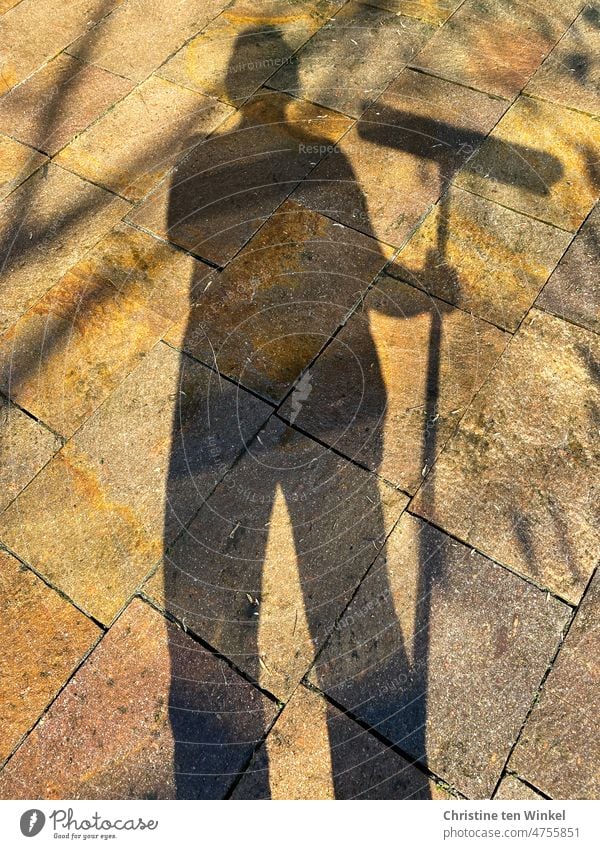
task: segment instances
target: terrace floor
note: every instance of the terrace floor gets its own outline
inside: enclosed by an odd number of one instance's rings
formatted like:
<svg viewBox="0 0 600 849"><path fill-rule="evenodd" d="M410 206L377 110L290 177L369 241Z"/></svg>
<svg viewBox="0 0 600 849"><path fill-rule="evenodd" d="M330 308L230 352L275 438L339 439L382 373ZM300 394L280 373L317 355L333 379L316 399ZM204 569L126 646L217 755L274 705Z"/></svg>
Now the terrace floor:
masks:
<svg viewBox="0 0 600 849"><path fill-rule="evenodd" d="M0 798L500 798L597 798L600 793L599 670L600 430L600 206L600 12L579 0L163 0L0 0L0 455L0 725Z"/></svg>

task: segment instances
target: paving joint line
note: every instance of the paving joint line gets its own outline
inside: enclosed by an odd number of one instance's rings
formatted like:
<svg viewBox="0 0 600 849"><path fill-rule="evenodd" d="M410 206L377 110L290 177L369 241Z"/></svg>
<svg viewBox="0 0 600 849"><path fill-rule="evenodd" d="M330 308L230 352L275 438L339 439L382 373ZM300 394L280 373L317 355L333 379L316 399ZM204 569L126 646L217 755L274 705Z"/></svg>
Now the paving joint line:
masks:
<svg viewBox="0 0 600 849"><path fill-rule="evenodd" d="M581 224L574 230L567 229L548 220L543 218L537 217L532 214L510 206L495 199L493 200L469 187L463 186L456 184L456 179L464 170L468 161L468 159L449 184L449 187L453 187L500 207L514 213L534 221L556 229L557 231L565 233L574 237L579 231ZM479 146L472 156L475 156L481 148Z"/></svg>
<svg viewBox="0 0 600 849"><path fill-rule="evenodd" d="M370 735L376 739L388 749L394 752L425 777L433 781L443 789L447 788L460 799L466 799L463 793L438 774L434 772L422 758L415 757L401 747L391 741L384 735L345 707L326 692L321 690L310 682L302 680L304 688L321 696L344 715L348 717Z"/></svg>
<svg viewBox="0 0 600 849"><path fill-rule="evenodd" d="M352 465L361 471L367 473L394 490L402 494L410 500L413 496L398 484L391 481L350 455L344 453L337 447L329 444L316 435L296 424L296 422L292 423L276 410L272 414L285 424L289 428L296 431L306 438L330 452L346 462Z"/></svg>
<svg viewBox="0 0 600 849"><path fill-rule="evenodd" d="M0 390L0 398L4 399L7 403L9 405L17 409L30 419L37 423L54 436L61 444L61 448L68 441L68 437L66 437L54 430L48 424L25 407L21 405L13 398L8 394Z"/></svg>
<svg viewBox="0 0 600 849"><path fill-rule="evenodd" d="M104 14L90 27L81 31L69 42L58 51L47 58L29 74L17 83L5 91L3 94L7 94L22 85L26 82L39 71L46 67L46 66L60 55L67 52L68 48L72 46L77 40L93 30L98 25L103 21L110 16L116 7L112 7ZM24 0L20 0L17 4L4 12L0 17L0 22L7 15L24 2ZM85 60L81 60L88 64L93 64ZM71 57L75 59L80 57ZM72 56L72 54L67 55Z"/></svg>
<svg viewBox="0 0 600 849"><path fill-rule="evenodd" d="M168 246L179 253L190 257L201 262L209 267L213 271L221 272L227 267L219 265L213 261L172 241L167 237L157 233L145 227L138 222L131 220L126 220L125 224L135 230L151 237L156 241L160 243Z"/></svg>
<svg viewBox="0 0 600 849"><path fill-rule="evenodd" d="M589 591L595 576L600 567L599 565L592 572L576 609L572 611L571 615L563 627L557 648L551 658L531 701L529 708L523 721L518 731L504 763L502 773L507 769L513 754L522 736L524 730L536 706L539 701L547 681L553 669L577 617L577 614L581 607ZM497 792L501 779L500 777L494 789L494 794Z"/></svg>
<svg viewBox="0 0 600 849"><path fill-rule="evenodd" d="M507 777L514 777L519 781L546 800L553 801L551 797L546 794L537 787L517 773L505 767L502 774L498 787L500 786L503 780Z"/></svg>
<svg viewBox="0 0 600 849"><path fill-rule="evenodd" d="M568 600L549 588L537 583L530 577L520 572L480 549L474 544L463 539L448 530L433 520L418 513L411 506L412 502L417 495L415 494L406 508L407 513L433 528L441 532L447 537L458 543L462 546L475 552L490 562L525 582L538 591L544 593L568 608L572 611L577 611L580 602L576 603Z"/></svg>
<svg viewBox="0 0 600 849"><path fill-rule="evenodd" d="M139 598L158 613L167 621L176 626L177 630L214 657L223 662L233 671L271 702L277 705L283 704L279 698L264 687L249 674L242 669L228 656L214 646L202 636L192 627L185 624L183 620L158 603L143 591L138 591L132 598Z"/></svg>
<svg viewBox="0 0 600 849"><path fill-rule="evenodd" d="M402 270L396 274L391 274L388 270L387 275L398 282L408 285L415 290L425 294L431 299L435 301L439 301L451 307L456 311L460 312L501 332L512 337L516 331L512 331L495 323L491 320L472 311L459 306L448 300L436 294L431 293L426 289L410 279L411 273L406 273L403 277Z"/></svg>
<svg viewBox="0 0 600 849"><path fill-rule="evenodd" d="M600 331L596 330L565 316L559 314L543 304L535 304L531 307L549 316L561 321L574 328L596 336L600 336Z"/></svg>
<svg viewBox="0 0 600 849"><path fill-rule="evenodd" d="M31 572L39 579L50 589L57 593L63 600L67 602L79 612L98 627L105 631L110 627L104 624L93 615L82 607L62 589L48 578L37 568L32 565L25 558L10 547L2 540L0 540L0 550L8 554L18 561L24 568Z"/></svg>
<svg viewBox="0 0 600 849"><path fill-rule="evenodd" d="M37 727L47 715L54 704L68 685L85 664L91 655L99 645L106 635L107 631L101 629L95 640L78 661L70 674L35 720L23 734L10 753L4 760L0 762L0 773L2 773L12 759L26 742Z"/></svg>
<svg viewBox="0 0 600 849"><path fill-rule="evenodd" d="M446 82L488 97L493 100L507 104L507 108L503 114L505 114L518 98L521 93L521 91L511 98L498 95L451 77L443 75L442 73L429 68L426 66L420 66L409 62L405 67L410 70L421 74L428 77Z"/></svg>

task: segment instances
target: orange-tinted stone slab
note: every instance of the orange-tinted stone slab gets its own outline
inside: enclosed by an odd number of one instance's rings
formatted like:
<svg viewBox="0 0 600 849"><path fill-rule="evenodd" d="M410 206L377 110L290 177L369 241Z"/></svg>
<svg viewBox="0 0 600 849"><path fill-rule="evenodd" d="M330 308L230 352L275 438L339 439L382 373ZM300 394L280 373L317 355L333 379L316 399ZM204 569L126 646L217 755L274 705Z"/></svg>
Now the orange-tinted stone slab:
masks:
<svg viewBox="0 0 600 849"><path fill-rule="evenodd" d="M400 253L396 262L388 268L388 274L405 279L425 291L510 331L515 331L573 237L563 231L509 210L494 203L452 187L435 207Z"/></svg>
<svg viewBox="0 0 600 849"><path fill-rule="evenodd" d="M138 363L140 358L157 342L173 320L188 312L193 283L198 284L208 268L190 256L128 225L119 225L104 238L0 338L0 386L5 394L63 435L70 435Z"/></svg>
<svg viewBox="0 0 600 849"><path fill-rule="evenodd" d="M493 798L496 800L515 801L523 800L528 801L540 801L544 799L542 795L538 793L514 775L508 774L502 780Z"/></svg>
<svg viewBox="0 0 600 849"><path fill-rule="evenodd" d="M0 551L0 678L2 682L2 717L0 721L0 762L9 756L21 738L32 726L100 635L100 629L14 558Z"/></svg>
<svg viewBox="0 0 600 849"><path fill-rule="evenodd" d="M154 237L127 224L119 224L86 255L72 270L84 279L98 283L109 282L122 294L133 297L153 311L172 321L179 319L189 310L190 302L195 294L193 287L202 287L205 283L204 279L210 268L191 256Z"/></svg>
<svg viewBox="0 0 600 849"><path fill-rule="evenodd" d="M452 798L405 760L383 744L319 695L301 686L297 689L252 761L233 795L234 799L448 799Z"/></svg>
<svg viewBox="0 0 600 849"><path fill-rule="evenodd" d="M456 428L462 414L483 383L508 341L508 337L499 330L416 289L385 275L367 295L363 304L310 369L309 376L302 379L311 392L297 404L293 393L282 409L282 415L321 441L371 469L408 492L414 492L437 455Z"/></svg>
<svg viewBox="0 0 600 849"><path fill-rule="evenodd" d="M190 37L200 30L227 5L227 0L170 0L168 6L155 0L121 0L120 7L98 24L87 37L81 38L69 47L69 52L94 64L135 81L140 82L159 66Z"/></svg>
<svg viewBox="0 0 600 849"><path fill-rule="evenodd" d="M48 160L44 155L6 136L0 135L0 200L5 198L37 169Z"/></svg>
<svg viewBox="0 0 600 849"><path fill-rule="evenodd" d="M123 499L111 501L96 478L94 467L85 455L72 448L58 454L0 517L0 539L83 609L100 621L110 623L160 557L161 546L159 534L150 535Z"/></svg>
<svg viewBox="0 0 600 849"><path fill-rule="evenodd" d="M450 441L416 497L413 509L498 561L530 577L534 581L576 604L595 566L600 539L596 475L600 458L596 414L600 394L595 365L600 357L600 341L597 336L538 310L531 311L492 375L461 422L457 435Z"/></svg>
<svg viewBox="0 0 600 849"><path fill-rule="evenodd" d="M600 738L597 706L600 698L600 671L598 663L598 654L600 646L600 582L596 575L577 613L572 626L539 698L525 726L510 763L511 768L552 798L563 799L596 799L600 793Z"/></svg>
<svg viewBox="0 0 600 849"><path fill-rule="evenodd" d="M535 5L525 0L466 0L415 59L415 65L442 76L501 97L512 98L519 93L527 81L559 39L582 6L581 0L569 0L563 4L550 0Z"/></svg>
<svg viewBox="0 0 600 849"><path fill-rule="evenodd" d="M184 45L159 71L160 76L182 85L237 105L255 92L323 23L346 0L313 0L300 4L293 0L263 0L259 3L248 0L235 0L196 37Z"/></svg>
<svg viewBox="0 0 600 849"><path fill-rule="evenodd" d="M51 154L55 153L75 135L81 132L112 105L130 92L133 83L62 53L0 100L0 130L19 140Z"/></svg>
<svg viewBox="0 0 600 849"><path fill-rule="evenodd" d="M221 385L213 373L201 366L160 343L109 397L100 410L77 433L0 518L0 538L83 608L104 622L109 623L162 555L164 542L172 540L204 502L207 495L269 415L270 408L230 384Z"/></svg>
<svg viewBox="0 0 600 849"><path fill-rule="evenodd" d="M274 715L274 706L228 666L200 647L140 600L134 600L52 706L44 722L36 728L0 775L0 798L83 799L195 798L208 799L223 797L247 761Z"/></svg>
<svg viewBox="0 0 600 849"><path fill-rule="evenodd" d="M371 570L338 625L309 677L343 706L414 757L424 760L430 769L470 798L490 797L570 615L568 607L413 516L405 513L389 538L384 552Z"/></svg>
<svg viewBox="0 0 600 849"><path fill-rule="evenodd" d="M489 199L572 232L577 230L593 206L600 193L600 178L594 165L600 154L600 124L589 116L528 97L520 97L501 120L481 149L457 177L457 184Z"/></svg>
<svg viewBox="0 0 600 849"><path fill-rule="evenodd" d="M537 305L555 314L596 332L600 332L600 288L598 284L598 269L600 265L600 207L597 206L588 218L537 300Z"/></svg>
<svg viewBox="0 0 600 849"><path fill-rule="evenodd" d="M197 146L178 167L169 184L161 186L132 215L132 220L218 265L226 264L289 194L297 183L336 142L351 124L350 119L313 104L291 98L278 92L261 91L226 121L213 136Z"/></svg>
<svg viewBox="0 0 600 849"><path fill-rule="evenodd" d="M166 335L170 343L189 352L209 365L217 364L219 369L251 389L275 401L280 401L348 314L386 261L383 246L365 236L287 200L223 272L213 274L208 284L199 286L192 311Z"/></svg>
<svg viewBox="0 0 600 849"><path fill-rule="evenodd" d="M351 0L330 21L321 28L299 52L279 70L269 82L270 86L337 110L357 118L379 95L419 50L434 31L432 27L413 19L400 17L395 13Z"/></svg>
<svg viewBox="0 0 600 849"><path fill-rule="evenodd" d="M215 128L231 112L230 107L157 77L150 77L83 134L79 136L58 154L57 161L69 169L130 199L137 200L144 196L167 172L177 158L185 154L193 138L197 142Z"/></svg>
<svg viewBox="0 0 600 849"><path fill-rule="evenodd" d="M22 1L20 0L0 0L0 14L2 14Z"/></svg>
<svg viewBox="0 0 600 849"><path fill-rule="evenodd" d="M587 5L526 86L526 93L598 116L600 112L600 66L598 58L600 54L600 14L597 8Z"/></svg>
<svg viewBox="0 0 600 849"><path fill-rule="evenodd" d="M0 260L3 264L2 306L0 310L0 330L4 331L42 295L108 231L122 218L130 207L126 202L62 169L50 165L34 174L4 201L0 208Z"/></svg>
<svg viewBox="0 0 600 849"><path fill-rule="evenodd" d="M55 435L17 408L0 397L0 511L7 506L61 447L61 442Z"/></svg>
<svg viewBox="0 0 600 849"><path fill-rule="evenodd" d="M407 69L363 115L358 123L299 187L293 197L304 205L395 246L401 245L431 205L439 198L446 183L481 143L505 109L505 104L484 94Z"/></svg>
<svg viewBox="0 0 600 849"><path fill-rule="evenodd" d="M145 589L178 618L276 695L287 698L307 671L313 659L408 501L404 495L283 424L279 419L272 419L221 483L187 529L174 544L163 567Z"/></svg>
<svg viewBox="0 0 600 849"><path fill-rule="evenodd" d="M455 10L463 0L369 0L370 5L387 10L395 11L407 16L411 16L415 18L436 24L442 24Z"/></svg>
<svg viewBox="0 0 600 849"><path fill-rule="evenodd" d="M93 27L95 23L117 6L121 0L22 0L7 11L0 20L0 42L4 46L0 62L0 93L7 91L29 76L81 34ZM82 44L89 45L87 34L82 40Z"/></svg>
<svg viewBox="0 0 600 849"><path fill-rule="evenodd" d="M0 339L0 390L61 435L70 436L108 396L158 341L171 322L148 309L134 296L119 293L110 282L90 279L77 265L74 270L70 272L11 327Z"/></svg>

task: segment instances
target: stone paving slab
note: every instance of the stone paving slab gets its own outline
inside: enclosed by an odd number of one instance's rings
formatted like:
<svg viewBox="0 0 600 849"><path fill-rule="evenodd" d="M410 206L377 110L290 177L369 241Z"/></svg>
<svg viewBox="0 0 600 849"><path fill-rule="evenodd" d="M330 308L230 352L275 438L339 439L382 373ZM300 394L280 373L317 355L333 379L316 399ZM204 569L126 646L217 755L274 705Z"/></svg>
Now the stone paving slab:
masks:
<svg viewBox="0 0 600 849"><path fill-rule="evenodd" d="M157 343L170 324L169 320L144 307L143 302L131 295L120 294L108 281L92 281L76 266L11 327L0 339L0 390L55 431L67 437L73 434L137 365L142 357Z"/></svg>
<svg viewBox="0 0 600 849"><path fill-rule="evenodd" d="M176 321L186 314L195 295L194 287L201 289L206 283L205 277L211 270L209 266L164 242L125 223L120 223L70 270L84 280L98 284L109 283L124 295L134 298L141 304L169 321Z"/></svg>
<svg viewBox="0 0 600 849"><path fill-rule="evenodd" d="M131 82L62 53L56 57L23 83L0 99L0 131L47 153L54 154L73 137L85 129L111 106L130 92L133 86Z"/></svg>
<svg viewBox="0 0 600 849"><path fill-rule="evenodd" d="M548 314L533 309L461 423L460 427L415 498L414 510L478 549L573 603L577 603L597 562L598 544L600 540L595 475L598 462L597 415L600 390L595 366L600 354L598 337Z"/></svg>
<svg viewBox="0 0 600 849"><path fill-rule="evenodd" d="M190 314L170 330L166 337L170 343L188 352L254 391L276 402L281 401L348 314L386 262L385 247L365 236L287 200L222 273L214 273L208 283L199 285Z"/></svg>
<svg viewBox="0 0 600 849"><path fill-rule="evenodd" d="M489 798L560 639L561 630L570 617L569 608L406 512L389 538L384 552L367 576L310 675L310 680L360 719L364 720L412 756L424 759L435 773L470 798ZM382 599L375 610L368 608L371 599Z"/></svg>
<svg viewBox="0 0 600 849"><path fill-rule="evenodd" d="M35 173L0 205L0 254L3 264L3 295L0 313L0 331L4 331L54 284L76 262L125 215L130 207L126 202L66 171L51 164Z"/></svg>
<svg viewBox="0 0 600 849"><path fill-rule="evenodd" d="M511 99L519 93L529 78L562 35L583 5L582 0L572 0L559 4L549 0L536 4L523 0L466 0L415 59L415 65L436 74L497 96Z"/></svg>
<svg viewBox="0 0 600 849"><path fill-rule="evenodd" d="M311 38L306 45L269 80L270 86L337 110L347 115L359 117L395 78L434 32L433 27L408 17L400 17L395 13L351 0Z"/></svg>
<svg viewBox="0 0 600 849"><path fill-rule="evenodd" d="M100 629L14 558L0 551L0 678L2 682L2 718L0 722L0 762L6 759L20 740L29 730L101 634Z"/></svg>
<svg viewBox="0 0 600 849"><path fill-rule="evenodd" d="M0 512L7 506L61 447L61 442L53 433L0 396Z"/></svg>
<svg viewBox="0 0 600 849"><path fill-rule="evenodd" d="M123 0L23 0L7 11L0 20L0 41L3 45L3 52L0 58L0 95L25 79L68 45L118 5ZM84 34L82 44L88 45L88 36Z"/></svg>
<svg viewBox="0 0 600 849"><path fill-rule="evenodd" d="M319 106L278 93L261 90L228 120L204 144L199 144L179 166L170 183L152 194L131 216L134 222L219 265L225 265L287 197L298 183L339 139L352 123L350 119Z"/></svg>
<svg viewBox="0 0 600 849"><path fill-rule="evenodd" d="M498 329L431 297L407 284L384 275L369 293L361 306L310 369L310 394L298 405L293 394L283 406L282 415L316 438L409 492L415 491L437 455L456 428L463 412L478 391L510 338Z"/></svg>
<svg viewBox="0 0 600 849"><path fill-rule="evenodd" d="M525 87L526 93L598 116L600 112L600 66L598 58L600 54L600 11L588 4Z"/></svg>
<svg viewBox="0 0 600 849"><path fill-rule="evenodd" d="M238 106L270 78L279 66L286 63L294 52L339 8L344 4L346 0L314 0L300 4L292 0L262 0L259 4L243 0L235 0L197 36L183 46L157 73L164 78Z"/></svg>
<svg viewBox="0 0 600 849"><path fill-rule="evenodd" d="M369 0L370 5L387 10L395 11L405 15L440 25L450 17L463 0Z"/></svg>
<svg viewBox="0 0 600 849"><path fill-rule="evenodd" d="M510 762L513 769L549 796L559 799L572 798L597 799L600 794L600 739L597 707L600 696L600 673L597 660L600 641L600 580L597 574L576 615L568 635L521 736Z"/></svg>
<svg viewBox="0 0 600 849"><path fill-rule="evenodd" d="M208 267L150 236L125 224L116 228L102 240L0 338L0 387L4 393L64 436L70 436L139 362L139 358L150 350L174 320L188 311L192 281L200 282Z"/></svg>
<svg viewBox="0 0 600 849"><path fill-rule="evenodd" d="M320 696L300 686L277 720L265 743L261 746L233 794L232 799L439 799L448 800L452 797L405 760Z"/></svg>
<svg viewBox="0 0 600 849"><path fill-rule="evenodd" d="M44 720L28 738L0 775L0 798L28 798L53 799L222 798L247 761L274 714L274 705L221 661L197 645L142 601L134 600L52 706Z"/></svg>
<svg viewBox="0 0 600 849"><path fill-rule="evenodd" d="M407 503L407 497L276 420L272 419L233 470L227 475L170 551L167 560L146 588L146 592L275 695L286 699L310 666L316 650L322 644Z"/></svg>
<svg viewBox="0 0 600 849"><path fill-rule="evenodd" d="M364 114L356 126L346 134L337 147L310 175L294 194L294 199L345 224L395 246L400 246L430 207L440 196L445 184L464 163L502 115L505 104L486 95L406 68L398 78Z"/></svg>
<svg viewBox="0 0 600 849"><path fill-rule="evenodd" d="M515 776L509 774L504 777L494 795L494 800L516 801L520 800L531 801L540 801L545 798Z"/></svg>
<svg viewBox="0 0 600 849"><path fill-rule="evenodd" d="M43 164L49 161L43 154L8 137L0 135L0 201L5 198Z"/></svg>
<svg viewBox="0 0 600 849"><path fill-rule="evenodd" d="M389 275L404 279L427 292L478 316L506 330L515 331L573 238L563 231L514 212L484 199L453 187L438 203L399 254L396 262L387 269Z"/></svg>
<svg viewBox="0 0 600 849"><path fill-rule="evenodd" d="M131 200L139 200L165 176L175 161L186 153L193 137L195 144L212 131L231 113L231 109L215 100L154 76L146 81L84 133L76 138L55 157L58 163L90 180L114 191Z"/></svg>
<svg viewBox="0 0 600 849"><path fill-rule="evenodd" d="M469 165L456 179L457 185L509 207L572 232L576 231L592 208L600 193L600 181L595 164L600 154L600 123L586 115L528 97L520 97L501 120Z"/></svg>
<svg viewBox="0 0 600 849"><path fill-rule="evenodd" d="M163 3L152 0L119 0L119 6L113 13L97 24L87 37L83 37L69 46L68 52L107 70L139 83L156 69L189 38L199 31L227 5L227 0L169 0L168 10Z"/></svg>
<svg viewBox="0 0 600 849"><path fill-rule="evenodd" d="M536 305L598 333L600 332L600 290L598 286L598 269L600 265L600 207L596 206L584 224L537 300Z"/></svg>
<svg viewBox="0 0 600 849"><path fill-rule="evenodd" d="M89 420L0 517L0 538L89 613L108 625L162 555L164 543L172 540L203 503L204 499L269 415L270 408L230 384L220 384L217 377L201 365L187 359L180 363L180 355L161 342L111 395L95 416Z"/></svg>
<svg viewBox="0 0 600 849"><path fill-rule="evenodd" d="M160 557L160 541L148 535L128 505L112 504L94 481L93 472L86 468L87 457L72 450L59 453L0 517L0 539L89 614L104 623L110 623Z"/></svg>

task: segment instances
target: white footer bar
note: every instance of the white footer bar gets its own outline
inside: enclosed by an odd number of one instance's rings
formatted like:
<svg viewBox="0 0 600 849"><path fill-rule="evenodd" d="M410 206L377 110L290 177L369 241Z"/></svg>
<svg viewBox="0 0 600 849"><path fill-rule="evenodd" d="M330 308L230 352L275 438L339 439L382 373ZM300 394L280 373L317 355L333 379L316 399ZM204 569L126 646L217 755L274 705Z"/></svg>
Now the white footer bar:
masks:
<svg viewBox="0 0 600 849"><path fill-rule="evenodd" d="M599 803L595 801L463 801L459 802L429 801L325 802L321 801L237 802L177 801L0 801L0 845L38 847L67 844L178 848L185 846L219 848L266 849L294 847L345 849L397 849L422 844L427 847L497 846L512 847L599 847Z"/></svg>

